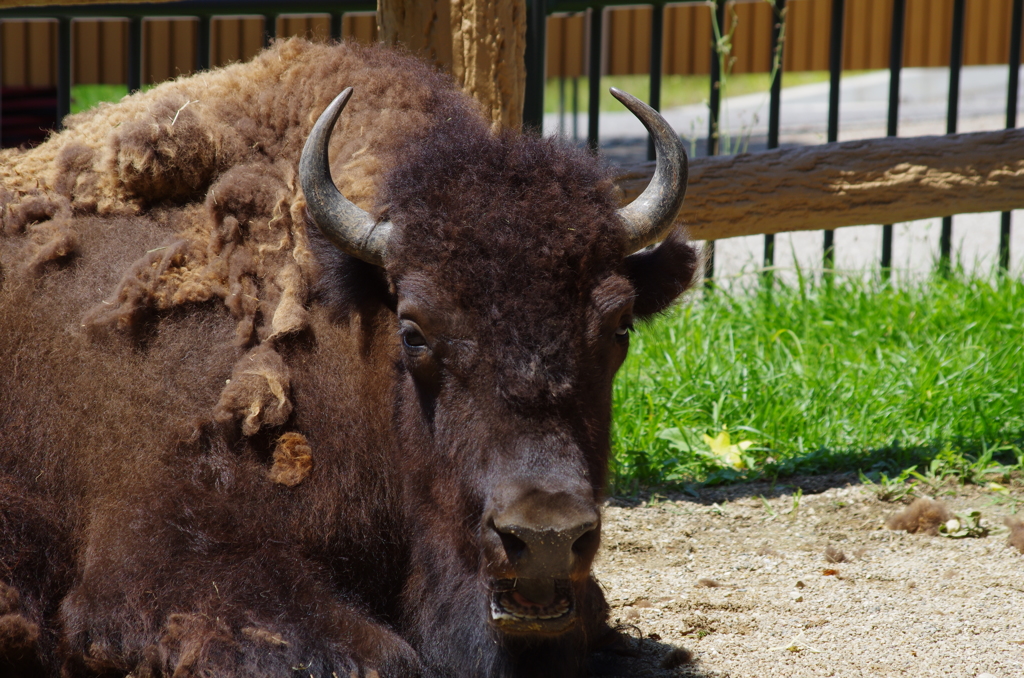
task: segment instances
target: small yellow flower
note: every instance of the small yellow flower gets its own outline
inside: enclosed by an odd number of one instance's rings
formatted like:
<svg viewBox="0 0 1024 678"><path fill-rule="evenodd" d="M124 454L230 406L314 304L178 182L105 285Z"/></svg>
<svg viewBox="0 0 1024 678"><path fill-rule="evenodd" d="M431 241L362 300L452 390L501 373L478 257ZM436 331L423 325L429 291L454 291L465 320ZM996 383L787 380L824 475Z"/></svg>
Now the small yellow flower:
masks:
<svg viewBox="0 0 1024 678"><path fill-rule="evenodd" d="M706 443L710 447L712 454L725 464L740 470L744 469L747 465L743 457L743 452L753 445L753 441L745 440L732 445L729 434L724 428L717 436L713 438L704 433L703 438Z"/></svg>

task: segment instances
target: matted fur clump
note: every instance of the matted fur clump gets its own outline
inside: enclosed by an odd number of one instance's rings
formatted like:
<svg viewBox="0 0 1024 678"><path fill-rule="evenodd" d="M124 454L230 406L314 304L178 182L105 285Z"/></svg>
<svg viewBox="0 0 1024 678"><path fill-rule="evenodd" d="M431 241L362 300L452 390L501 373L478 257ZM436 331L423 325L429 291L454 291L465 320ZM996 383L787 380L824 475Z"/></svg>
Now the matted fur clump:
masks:
<svg viewBox="0 0 1024 678"><path fill-rule="evenodd" d="M478 123L468 100L458 95L442 75L391 50L347 44L329 46L295 39L280 41L251 61L166 83L150 91L67 118L65 130L34 149L0 151L0 232L7 241L0 250L0 271L29 281L53 268L72 264L81 251L75 220L91 215L109 218L110 227L132 223L116 218L145 216L159 225L165 236L149 245L123 273L116 288L97 286L97 297L81 310L82 326L95 338L144 335L152 318L180 307L220 299L237 320L235 343L244 352L216 407L217 421L238 420L243 436L286 422L291 410L288 369L277 352L279 342L306 329L310 288L319 275L305 230L305 203L297 178L297 163L304 141L317 116L340 90L351 85L357 92L337 127L331 150L333 172L346 196L366 209L381 209L374 201L381 180L401 146L428 132L443 113Z"/></svg>
<svg viewBox="0 0 1024 678"><path fill-rule="evenodd" d="M1018 518L1008 517L1004 521L1010 532L1008 539L1008 545L1017 549L1022 554L1024 554L1024 520Z"/></svg>
<svg viewBox="0 0 1024 678"><path fill-rule="evenodd" d="M886 527L891 530L900 531L906 531L911 534L920 533L934 536L938 535L938 528L953 516L944 503L928 498L918 498L904 510L890 517L886 522Z"/></svg>

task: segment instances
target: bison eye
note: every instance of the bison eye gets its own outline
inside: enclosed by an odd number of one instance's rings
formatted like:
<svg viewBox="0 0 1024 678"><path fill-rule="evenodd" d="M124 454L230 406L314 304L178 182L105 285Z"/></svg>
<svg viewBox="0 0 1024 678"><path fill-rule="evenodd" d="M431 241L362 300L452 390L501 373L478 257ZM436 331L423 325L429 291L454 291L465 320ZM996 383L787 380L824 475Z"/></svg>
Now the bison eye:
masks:
<svg viewBox="0 0 1024 678"><path fill-rule="evenodd" d="M629 333L633 330L633 326L631 322L625 322L615 330L615 337L617 342L621 344L629 343Z"/></svg>
<svg viewBox="0 0 1024 678"><path fill-rule="evenodd" d="M406 348L413 349L421 349L426 347L426 340L421 333L414 331L406 331L402 333L403 343Z"/></svg>
<svg viewBox="0 0 1024 678"><path fill-rule="evenodd" d="M404 348L410 352L417 353L427 349L427 341L423 334L414 323L406 321L402 323L400 332Z"/></svg>

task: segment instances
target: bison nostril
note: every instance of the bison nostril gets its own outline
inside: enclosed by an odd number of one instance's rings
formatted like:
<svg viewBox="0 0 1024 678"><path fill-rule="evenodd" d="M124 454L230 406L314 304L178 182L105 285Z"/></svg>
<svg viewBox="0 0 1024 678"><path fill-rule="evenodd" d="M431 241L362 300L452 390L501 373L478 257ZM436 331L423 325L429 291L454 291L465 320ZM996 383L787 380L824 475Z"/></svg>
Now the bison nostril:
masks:
<svg viewBox="0 0 1024 678"><path fill-rule="evenodd" d="M514 563L520 559L526 553L528 546L522 539L508 532L495 528L500 538L507 557L510 562Z"/></svg>
<svg viewBox="0 0 1024 678"><path fill-rule="evenodd" d="M597 548L599 540L599 530L595 528L585 532L572 543L572 551L578 556L584 556L593 555Z"/></svg>

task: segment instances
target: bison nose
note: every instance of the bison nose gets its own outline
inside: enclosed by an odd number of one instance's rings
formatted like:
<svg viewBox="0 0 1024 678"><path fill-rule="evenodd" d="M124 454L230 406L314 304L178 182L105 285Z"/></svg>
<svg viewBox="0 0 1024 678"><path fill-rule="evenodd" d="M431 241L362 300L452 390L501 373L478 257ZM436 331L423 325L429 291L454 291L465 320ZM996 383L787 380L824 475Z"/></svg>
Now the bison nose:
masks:
<svg viewBox="0 0 1024 678"><path fill-rule="evenodd" d="M569 579L576 564L587 565L596 551L599 534L599 514L594 506L571 501L542 502L548 510L538 510L533 502L520 502L509 510L499 512L493 519L493 528L500 538L506 555L515 572L516 577L521 580L540 580ZM555 510L552 504L563 504Z"/></svg>

